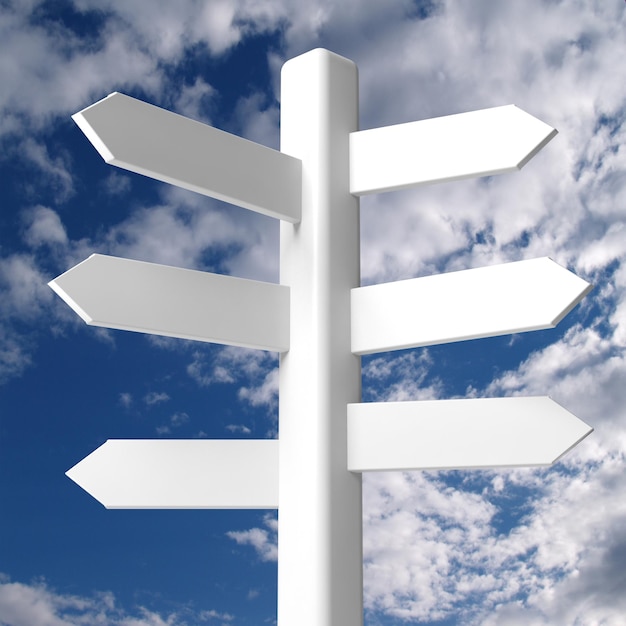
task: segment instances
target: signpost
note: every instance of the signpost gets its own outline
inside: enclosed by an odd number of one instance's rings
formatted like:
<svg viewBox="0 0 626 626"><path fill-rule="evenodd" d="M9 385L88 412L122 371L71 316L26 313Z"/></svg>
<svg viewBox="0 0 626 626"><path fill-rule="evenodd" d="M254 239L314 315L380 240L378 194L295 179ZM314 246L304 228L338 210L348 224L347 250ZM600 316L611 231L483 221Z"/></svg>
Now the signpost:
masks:
<svg viewBox="0 0 626 626"><path fill-rule="evenodd" d="M552 327L588 292L591 286L546 258L368 287L359 287L359 195L447 180L495 174L520 168L557 133L554 129L511 106L364 131L358 131L357 68L351 61L319 48L287 62L282 71L280 153L116 93L73 116L107 162L282 219L280 286L96 255L50 283L52 287L88 324L280 351L279 441L108 441L67 473L109 508L279 507L278 620L279 626L362 626L361 471L551 464L592 430L547 397L360 404L360 354Z"/></svg>

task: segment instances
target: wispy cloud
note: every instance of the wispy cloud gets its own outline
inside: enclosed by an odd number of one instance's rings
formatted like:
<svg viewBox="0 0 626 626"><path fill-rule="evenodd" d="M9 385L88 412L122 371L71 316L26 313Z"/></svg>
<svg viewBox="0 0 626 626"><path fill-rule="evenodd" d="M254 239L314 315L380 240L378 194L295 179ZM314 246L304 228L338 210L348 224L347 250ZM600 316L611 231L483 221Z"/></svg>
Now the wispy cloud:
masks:
<svg viewBox="0 0 626 626"><path fill-rule="evenodd" d="M158 435L164 435L169 434L175 429L180 427L190 421L189 415L185 412L177 412L170 416L168 423L156 427L156 431Z"/></svg>
<svg viewBox="0 0 626 626"><path fill-rule="evenodd" d="M2 294L0 301L0 383L19 375L30 365L33 351L36 346L36 341L32 332L24 327L24 323L29 324L42 317L47 312L52 301L52 295L45 283L45 278L33 254L23 253L15 253L0 259L0 290Z"/></svg>
<svg viewBox="0 0 626 626"><path fill-rule="evenodd" d="M241 400L248 402L251 406L256 407L263 406L274 409L277 405L278 389L278 368L274 368L267 373L260 384L249 386L244 386L239 389L238 396Z"/></svg>
<svg viewBox="0 0 626 626"><path fill-rule="evenodd" d="M278 561L278 547L277 543L278 521L275 515L268 514L263 517L264 528L255 527L248 530L240 531L230 531L226 533L228 537L240 545L248 545L254 548L259 558L264 561Z"/></svg>
<svg viewBox="0 0 626 626"><path fill-rule="evenodd" d="M223 622L230 622L234 620L234 616L228 613L221 613L217 611L213 610L206 610L200 612L198 616L199 620L206 621L219 620Z"/></svg>
<svg viewBox="0 0 626 626"><path fill-rule="evenodd" d="M242 424L229 424L224 428L232 433L240 433L248 436L252 432L250 428Z"/></svg>
<svg viewBox="0 0 626 626"><path fill-rule="evenodd" d="M130 408L133 402L133 397L131 393L129 392L121 392L119 395L119 403L126 409Z"/></svg>
<svg viewBox="0 0 626 626"><path fill-rule="evenodd" d="M253 407L266 407L269 412L274 412L277 407L278 381L277 354L269 352L232 347L225 347L207 354L198 352L194 353L193 360L187 367L187 372L199 385L204 386L215 384L235 384L240 385L237 394L239 399Z"/></svg>
<svg viewBox="0 0 626 626"><path fill-rule="evenodd" d="M216 90L201 77L196 77L195 81L190 85L184 85L181 90L173 106L174 111L195 120L210 124L210 116L207 114L210 108L212 98L217 95Z"/></svg>
<svg viewBox="0 0 626 626"><path fill-rule="evenodd" d="M30 583L12 582L5 574L0 574L0 621L13 626L70 626L104 624L119 626L190 626L199 622L210 622L214 620L230 623L234 619L233 615L209 609L194 614L186 607L181 607L178 612L160 613L141 606L137 607L134 612L126 611L117 605L114 595L109 592L96 593L91 596L83 596L60 593L49 587L45 582Z"/></svg>
<svg viewBox="0 0 626 626"><path fill-rule="evenodd" d="M116 170L110 172L103 182L102 187L106 193L112 196L123 196L129 194L132 186L132 181L131 176L121 174Z"/></svg>
<svg viewBox="0 0 626 626"><path fill-rule="evenodd" d="M429 351L425 349L417 351L402 351L398 353L379 356L368 357L363 360L362 374L363 378L363 398L367 401L392 401L429 400L441 397L443 386L442 381L436 378L426 383L432 364Z"/></svg>
<svg viewBox="0 0 626 626"><path fill-rule="evenodd" d="M166 402L170 400L170 396L165 392L158 392L152 391L144 396L143 400L146 405L150 407Z"/></svg>
<svg viewBox="0 0 626 626"><path fill-rule="evenodd" d="M26 244L32 248L38 248L44 245L50 246L57 245L65 247L68 243L68 238L66 230L57 212L50 208L40 205L38 205L26 210L22 214L25 230L23 237Z"/></svg>

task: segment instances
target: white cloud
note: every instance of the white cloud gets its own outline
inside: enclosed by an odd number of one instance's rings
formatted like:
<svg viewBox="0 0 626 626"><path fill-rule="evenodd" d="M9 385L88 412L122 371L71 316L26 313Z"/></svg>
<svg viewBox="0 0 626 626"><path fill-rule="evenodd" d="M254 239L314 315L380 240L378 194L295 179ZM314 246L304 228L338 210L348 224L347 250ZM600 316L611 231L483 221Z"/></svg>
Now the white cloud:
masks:
<svg viewBox="0 0 626 626"><path fill-rule="evenodd" d="M168 401L171 397L165 392L158 392L152 391L144 396L144 401L146 405L150 407Z"/></svg>
<svg viewBox="0 0 626 626"><path fill-rule="evenodd" d="M231 274L241 277L261 280L276 281L278 270L278 228L270 219L239 208L224 206L203 196L169 186L162 189L165 203L157 206L147 206L136 210L126 219L110 228L101 242L92 242L94 246L104 248L114 255L187 268Z"/></svg>
<svg viewBox="0 0 626 626"><path fill-rule="evenodd" d="M119 401L122 406L126 409L130 408L133 402L133 398L131 393L129 392L123 392L119 394Z"/></svg>
<svg viewBox="0 0 626 626"><path fill-rule="evenodd" d="M32 584L12 582L5 575L0 575L0 623L7 626L93 626L97 624L107 624L113 626L189 626L198 620L205 621L217 616L224 621L230 621L234 618L227 614L221 614L211 610L202 611L197 617L193 615L183 616L176 613L164 615L140 606L134 615L117 607L114 596L109 592L101 592L88 597L60 593L50 588L43 582ZM190 614L189 610L185 609L185 614Z"/></svg>
<svg viewBox="0 0 626 626"><path fill-rule="evenodd" d="M375 356L364 359L362 368L364 400L381 402L388 401L428 400L435 399L441 396L443 385L442 381L438 379L430 380L429 385L425 383L430 371L432 364L429 351L425 350L408 350L382 356Z"/></svg>
<svg viewBox="0 0 626 626"><path fill-rule="evenodd" d="M59 216L54 210L44 206L38 205L23 213L23 219L26 225L24 236L26 244L34 248L44 245L53 245L57 244L63 246L68 245L68 236Z"/></svg>
<svg viewBox="0 0 626 626"><path fill-rule="evenodd" d="M189 415L184 412L178 412L173 414L170 419L172 426L177 427L189 421Z"/></svg>
<svg viewBox="0 0 626 626"><path fill-rule="evenodd" d="M225 534L239 545L248 545L254 548L259 558L264 561L278 561L278 548L277 541L278 523L275 515L269 514L264 516L263 521L265 528L260 528L256 527L245 531L230 531Z"/></svg>
<svg viewBox="0 0 626 626"><path fill-rule="evenodd" d="M10 378L20 375L32 363L32 346L28 338L23 337L12 334L6 327L0 327L0 383L6 382Z"/></svg>
<svg viewBox="0 0 626 626"><path fill-rule="evenodd" d="M205 123L210 124L210 119L207 117L206 108L211 99L215 96L216 92L214 88L200 77L197 77L192 85L184 85L180 91L176 99L172 110L180 114Z"/></svg>
<svg viewBox="0 0 626 626"><path fill-rule="evenodd" d="M238 134L248 139L275 149L279 149L279 135L277 131L279 124L279 109L275 106L268 106L267 97L259 92L240 98L235 109L234 118L237 127L241 129Z"/></svg>
<svg viewBox="0 0 626 626"><path fill-rule="evenodd" d="M217 0L214 2L205 4L199 16L194 28L196 35L200 39L205 39L214 54L220 54L241 40L241 26L236 24L236 4L230 0Z"/></svg>
<svg viewBox="0 0 626 626"><path fill-rule="evenodd" d="M46 284L46 279L38 265L36 257L32 254L17 253L0 258L0 291L3 295L0 299L0 383L15 376L19 376L32 361L32 353L36 346L36 335L29 326L47 314L54 296ZM57 230L54 218L44 211L41 215L45 223L50 218L47 225L40 223L32 230L28 230L27 235L34 244L37 240L42 243L44 238L59 235L61 231Z"/></svg>
<svg viewBox="0 0 626 626"><path fill-rule="evenodd" d="M45 144L35 141L31 136L22 141L19 147L19 153L21 157L29 161L29 164L39 170L39 176L44 176L49 182L50 187L53 189L55 200L62 203L74 194L74 186L67 155L58 155L53 157L49 154L49 150ZM29 182L32 188L32 193L36 195L35 185ZM36 179L39 186L43 182L39 179Z"/></svg>
<svg viewBox="0 0 626 626"><path fill-rule="evenodd" d="M113 196L125 196L130 192L132 184L130 175L125 175L121 174L116 170L112 170L103 182L103 187L106 193Z"/></svg>
<svg viewBox="0 0 626 626"><path fill-rule="evenodd" d="M608 582L616 565L612 551L623 550L623 527L626 511L621 502L614 501L615 480L623 483L623 456L613 454L595 467L558 467L551 471L521 470L502 472L493 476L504 484L476 492L475 487L484 483L479 474L465 474L463 490L448 486L445 474L368 474L364 484L364 533L366 606L370 610L417 621L464 615L463 624L506 623L486 618L497 608L497 614L517 613L521 623L530 623L534 611L547 623L587 623L598 610L615 619L623 606L622 594L612 591ZM515 498L521 507L521 514L510 530L503 532L498 515L512 515L510 499ZM607 582L605 588L599 580L592 587L605 592L588 594L593 577L600 577ZM534 498L525 502L519 499L519 490ZM598 536L600 527L608 534ZM578 597L570 589L580 589Z"/></svg>
<svg viewBox="0 0 626 626"><path fill-rule="evenodd" d="M38 317L52 300L52 293L46 284L45 278L38 267L34 256L25 254L16 254L0 259L0 282L4 295L0 304L0 314L9 317L19 317L26 320Z"/></svg>
<svg viewBox="0 0 626 626"><path fill-rule="evenodd" d="M170 416L168 423L156 427L156 431L158 435L163 435L170 434L172 430L178 428L189 421L189 415L185 412L179 411Z"/></svg>
<svg viewBox="0 0 626 626"><path fill-rule="evenodd" d="M114 17L103 25L98 38L87 45L68 29L63 27L57 22L54 28L42 28L37 26L30 9L22 3L17 3L0 15L0 56L14 62L0 64L0 76L3 86L0 109L8 112L8 122L0 125L0 131L13 132L23 129L26 118L29 127L42 128L60 114L69 115L88 102L91 94L105 95L107 88L141 80L147 89L154 89L160 81L155 75L157 60L145 52L135 35L124 23Z"/></svg>
<svg viewBox="0 0 626 626"><path fill-rule="evenodd" d="M201 612L198 617L201 621L220 620L226 622L233 621L234 617L233 615L226 613L221 613L217 611L213 610L207 610Z"/></svg>
<svg viewBox="0 0 626 626"><path fill-rule="evenodd" d="M225 429L232 433L240 433L248 436L252 432L250 428L242 424L229 424L225 426Z"/></svg>
<svg viewBox="0 0 626 626"><path fill-rule="evenodd" d="M277 354L269 352L228 346L212 350L208 354L198 351L194 352L193 361L187 366L187 372L199 385L204 386L218 383L227 384L237 383L241 385L238 394L240 398L248 402L253 406L274 406L277 389Z"/></svg>
<svg viewBox="0 0 626 626"><path fill-rule="evenodd" d="M239 389L238 396L241 399L248 402L252 406L256 407L260 406L277 407L278 385L278 368L274 368L266 374L261 383L250 387L244 386Z"/></svg>

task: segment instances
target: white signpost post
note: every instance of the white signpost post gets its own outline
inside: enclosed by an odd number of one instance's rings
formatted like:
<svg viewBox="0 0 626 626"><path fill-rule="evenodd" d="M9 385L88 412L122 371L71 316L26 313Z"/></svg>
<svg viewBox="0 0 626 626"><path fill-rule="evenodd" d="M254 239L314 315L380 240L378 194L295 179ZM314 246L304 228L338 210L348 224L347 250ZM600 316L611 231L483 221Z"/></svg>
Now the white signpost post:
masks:
<svg viewBox="0 0 626 626"><path fill-rule="evenodd" d="M74 115L74 119L107 162L281 219L280 285L94 255L49 284L88 324L276 351L280 352L279 440L203 441L109 440L69 471L67 475L109 508L279 508L278 619L280 626L362 626L361 471L549 465L590 433L592 429L546 397L361 404L361 354L546 328L556 325L592 287L546 258L360 288L359 251L359 195L520 169L557 131L513 106L508 106L359 132L357 68L351 61L319 48L287 62L282 70L281 153L117 93Z"/></svg>

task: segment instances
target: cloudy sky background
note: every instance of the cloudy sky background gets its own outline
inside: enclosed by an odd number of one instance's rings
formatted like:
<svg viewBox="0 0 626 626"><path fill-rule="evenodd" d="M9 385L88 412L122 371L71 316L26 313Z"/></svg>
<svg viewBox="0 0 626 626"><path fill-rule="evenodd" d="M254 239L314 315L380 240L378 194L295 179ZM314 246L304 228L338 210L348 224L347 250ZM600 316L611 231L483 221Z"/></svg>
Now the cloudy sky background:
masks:
<svg viewBox="0 0 626 626"><path fill-rule="evenodd" d="M276 435L276 355L88 328L46 287L48 281L94 252L266 280L278 281L278 227L273 220L106 166L68 116L116 89L278 149L280 66L290 58L320 45L356 61L360 72L361 129L513 103L558 129L560 134L519 173L369 197L362 200L362 283L368 284L548 255L595 285L594 290L556 330L371 357L363 360L364 400L379 400L549 394L596 430L561 463L547 470L371 474L364 479L364 586L367 624L619 625L626 613L626 362L626 130L626 4L620 0L511 0L506 2L234 0L128 2L124 0L0 1L0 383L0 623L12 626L259 624L275 620L276 517L272 512L106 512L62 474L108 437L271 437Z"/></svg>

